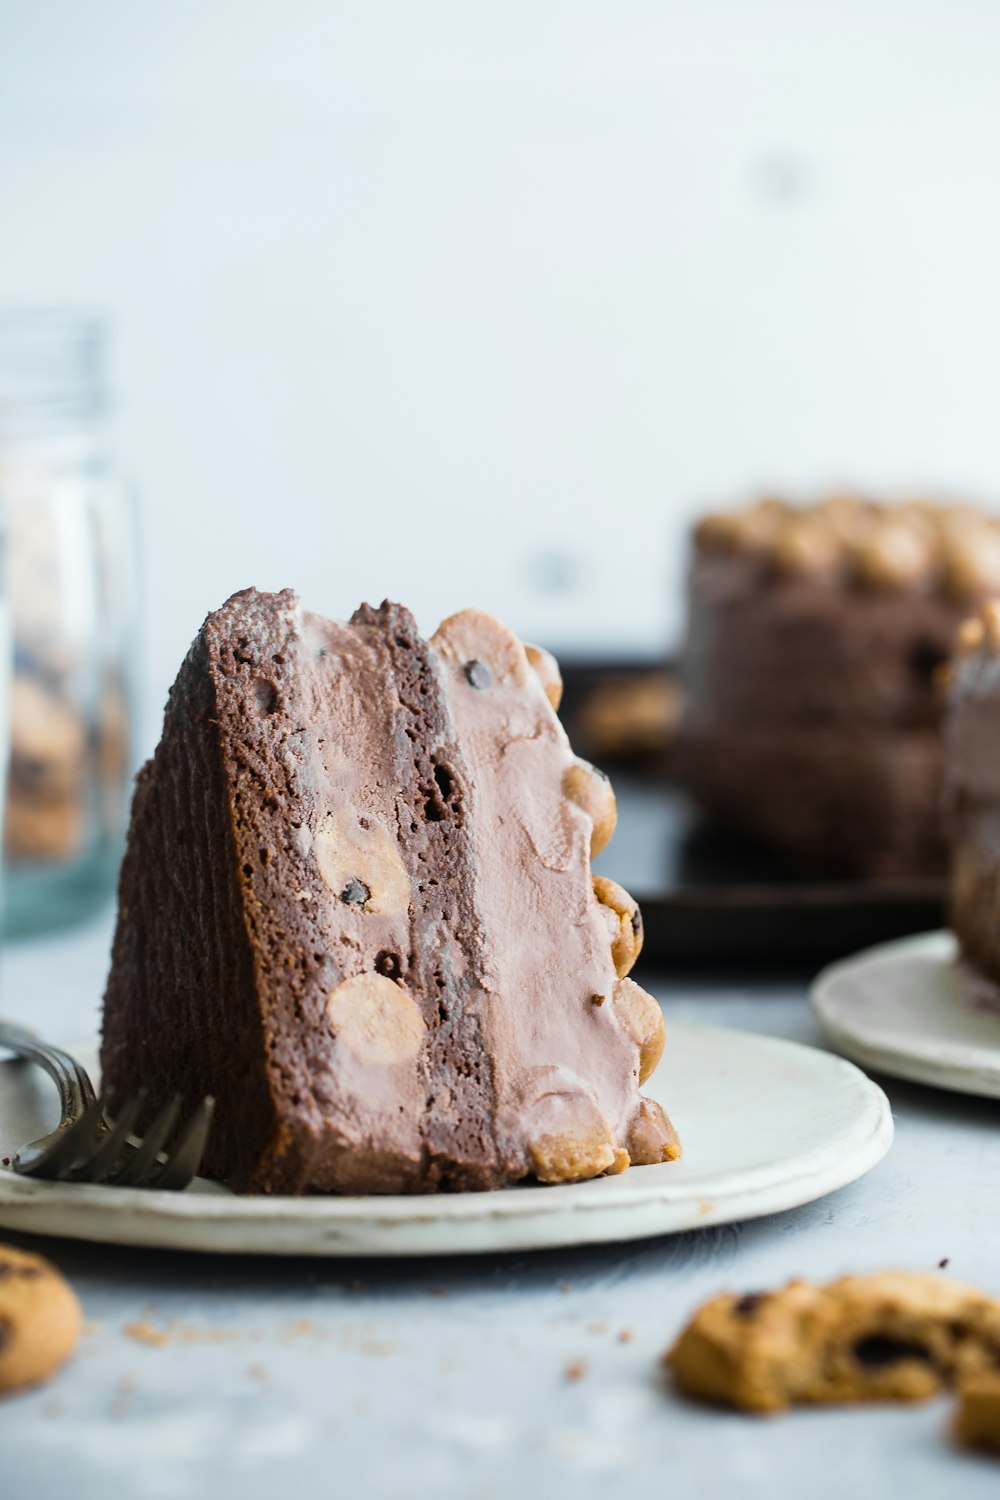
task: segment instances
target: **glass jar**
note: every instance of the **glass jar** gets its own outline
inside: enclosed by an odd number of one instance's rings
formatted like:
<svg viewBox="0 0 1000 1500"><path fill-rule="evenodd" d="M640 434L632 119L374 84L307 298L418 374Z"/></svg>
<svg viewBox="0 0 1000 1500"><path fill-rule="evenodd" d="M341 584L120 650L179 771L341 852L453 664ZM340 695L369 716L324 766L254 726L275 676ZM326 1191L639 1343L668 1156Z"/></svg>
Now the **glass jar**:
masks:
<svg viewBox="0 0 1000 1500"><path fill-rule="evenodd" d="M9 698L10 752L5 814L6 931L17 934L58 927L97 908L113 890L124 834L132 760L136 579L135 532L130 498L113 469L107 435L106 326L100 317L85 313L46 311L0 313L0 497L7 529L7 578L13 651Z"/></svg>

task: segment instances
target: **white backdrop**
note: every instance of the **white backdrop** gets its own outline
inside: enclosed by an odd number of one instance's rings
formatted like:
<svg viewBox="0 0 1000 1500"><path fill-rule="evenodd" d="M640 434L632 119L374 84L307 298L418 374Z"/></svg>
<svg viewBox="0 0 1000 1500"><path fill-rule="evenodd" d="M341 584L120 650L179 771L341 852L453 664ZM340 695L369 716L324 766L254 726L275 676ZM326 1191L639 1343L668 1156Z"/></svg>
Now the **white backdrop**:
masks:
<svg viewBox="0 0 1000 1500"><path fill-rule="evenodd" d="M338 616L388 593L412 604L424 625L473 602L560 649L656 651L676 630L683 527L699 506L764 484L798 486L839 480L1000 493L1000 7L988 0L698 0L323 1L319 0L0 0L0 299L5 303L98 303L114 317L121 446L141 490L151 699L157 705L203 613L241 585L296 586L311 606Z"/></svg>

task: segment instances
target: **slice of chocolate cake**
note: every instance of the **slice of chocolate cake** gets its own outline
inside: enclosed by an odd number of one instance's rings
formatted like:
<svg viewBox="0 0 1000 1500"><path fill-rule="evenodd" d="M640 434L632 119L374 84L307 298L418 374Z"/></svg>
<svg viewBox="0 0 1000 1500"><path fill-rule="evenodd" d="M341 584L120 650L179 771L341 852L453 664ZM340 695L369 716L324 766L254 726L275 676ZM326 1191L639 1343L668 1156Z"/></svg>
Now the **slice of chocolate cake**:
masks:
<svg viewBox="0 0 1000 1500"><path fill-rule="evenodd" d="M171 690L160 746L138 777L104 1017L102 1075L121 1098L145 1087L151 1112L175 1092L191 1104L208 1092L219 1104L206 1170L241 1191L399 1192L496 1188L528 1176L554 1184L676 1157L677 1139L661 1108L638 1093L663 1051L663 1023L659 1006L626 976L642 942L638 910L619 886L591 877L590 858L611 836L615 798L605 777L574 757L555 713L560 683L554 661L484 614L469 610L446 621L428 643L401 606L361 607L347 626L301 612L293 594L247 590L207 618Z"/></svg>
<svg viewBox="0 0 1000 1500"><path fill-rule="evenodd" d="M938 669L949 657L959 625L971 608L1000 586L1000 523L971 508L916 502L889 504L838 495L808 507L768 499L738 511L706 517L695 530L684 666L686 704L674 754L679 775L705 810L816 872L878 877L944 874L947 843L941 809L943 757Z"/></svg>
<svg viewBox="0 0 1000 1500"><path fill-rule="evenodd" d="M964 957L995 983L1000 983L1000 604L992 603L962 627L958 651L950 674L946 787L953 842L950 900L951 922Z"/></svg>

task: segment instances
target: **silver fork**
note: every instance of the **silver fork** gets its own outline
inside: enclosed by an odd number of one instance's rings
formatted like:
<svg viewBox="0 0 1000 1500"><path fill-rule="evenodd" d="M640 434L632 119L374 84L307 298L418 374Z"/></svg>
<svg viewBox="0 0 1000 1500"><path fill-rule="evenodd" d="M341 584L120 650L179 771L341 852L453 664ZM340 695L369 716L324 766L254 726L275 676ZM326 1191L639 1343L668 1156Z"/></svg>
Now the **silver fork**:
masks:
<svg viewBox="0 0 1000 1500"><path fill-rule="evenodd" d="M69 1054L38 1039L31 1031L0 1020L0 1047L39 1064L58 1085L62 1118L54 1131L22 1148L10 1162L14 1170L23 1175L55 1180L180 1191L186 1188L197 1174L204 1153L214 1113L214 1101L209 1095L198 1105L168 1153L163 1150L176 1125L182 1103L177 1095L162 1108L141 1140L130 1134L147 1098L143 1090L126 1102L112 1122L109 1118L107 1096L98 1097L84 1068Z"/></svg>

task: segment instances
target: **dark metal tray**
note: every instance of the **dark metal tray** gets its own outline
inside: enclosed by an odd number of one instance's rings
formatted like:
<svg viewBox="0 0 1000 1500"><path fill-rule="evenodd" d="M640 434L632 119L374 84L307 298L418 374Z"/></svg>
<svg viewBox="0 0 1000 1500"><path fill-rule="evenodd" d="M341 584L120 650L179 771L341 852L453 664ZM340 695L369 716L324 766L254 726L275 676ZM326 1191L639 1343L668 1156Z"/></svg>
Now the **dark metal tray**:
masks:
<svg viewBox="0 0 1000 1500"><path fill-rule="evenodd" d="M669 778L667 745L661 753L603 763L611 775L618 799L619 823L611 845L595 861L595 870L615 878L641 903L645 928L644 965L714 969L752 966L759 969L815 967L869 945L943 925L945 889L943 880L919 879L881 882L807 876L789 869L767 851L720 828L708 825ZM586 695L609 678L658 670L655 662L564 663L565 697L561 713L577 752L601 763L602 757L579 730Z"/></svg>

